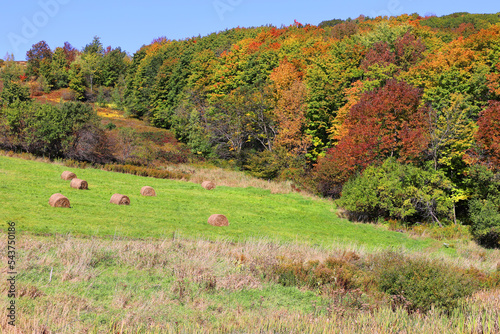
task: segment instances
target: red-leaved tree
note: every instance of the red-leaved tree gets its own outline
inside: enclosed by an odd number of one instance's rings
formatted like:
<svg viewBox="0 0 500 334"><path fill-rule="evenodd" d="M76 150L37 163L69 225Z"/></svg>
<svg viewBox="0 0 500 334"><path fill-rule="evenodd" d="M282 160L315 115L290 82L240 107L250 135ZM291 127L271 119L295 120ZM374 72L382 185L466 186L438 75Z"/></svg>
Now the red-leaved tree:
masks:
<svg viewBox="0 0 500 334"><path fill-rule="evenodd" d="M421 95L421 91L403 81L389 80L384 87L363 94L359 102L352 107L343 125L345 129L344 134L337 145L329 150L324 158L320 159L315 169L319 190L325 195L336 197L340 196L342 186L349 178L362 171L369 165L375 163L380 163L389 157L395 157L402 162L416 160L428 145L427 124L425 120L425 111L423 107L419 107Z"/></svg>
<svg viewBox="0 0 500 334"><path fill-rule="evenodd" d="M500 101L490 101L489 107L482 112L478 120L478 126L479 128L476 134L476 141L483 154L481 157L484 162L496 169L500 169Z"/></svg>

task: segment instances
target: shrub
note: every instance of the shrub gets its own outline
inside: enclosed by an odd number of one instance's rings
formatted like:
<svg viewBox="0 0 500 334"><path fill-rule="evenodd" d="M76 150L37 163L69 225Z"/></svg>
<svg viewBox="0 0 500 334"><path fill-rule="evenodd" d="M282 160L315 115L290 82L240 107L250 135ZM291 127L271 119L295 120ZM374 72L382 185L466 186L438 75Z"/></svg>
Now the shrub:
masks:
<svg viewBox="0 0 500 334"><path fill-rule="evenodd" d="M418 311L423 312L429 311L433 306L443 310L449 311L458 306L460 299L470 295L479 288L479 281L471 274L458 268L451 267L435 260L411 259L393 252L387 252L374 259L379 289L391 295L396 306L403 306L410 312Z"/></svg>
<svg viewBox="0 0 500 334"><path fill-rule="evenodd" d="M61 98L65 101L76 101L75 91L68 89L64 89L63 91L62 89Z"/></svg>
<svg viewBox="0 0 500 334"><path fill-rule="evenodd" d="M77 160L100 164L114 161L115 159L112 153L112 144L103 129L99 128L96 124L88 123L77 131L74 135L71 145L65 150L65 157Z"/></svg>
<svg viewBox="0 0 500 334"><path fill-rule="evenodd" d="M99 163L109 162L113 160L110 145L104 132L100 127L99 120L91 106L77 102L67 102L56 106L49 104L44 104L36 102L17 102L4 109L4 128L2 133L7 134L10 143L15 147L36 155L42 155L51 158L59 158L63 157Z"/></svg>
<svg viewBox="0 0 500 334"><path fill-rule="evenodd" d="M465 185L471 194L468 204L468 220L471 225L470 230L476 242L485 247L491 248L500 247L500 174L496 174L484 166L477 165L471 167L468 171L467 176L464 181Z"/></svg>
<svg viewBox="0 0 500 334"><path fill-rule="evenodd" d="M272 277L276 277L277 282L285 286L305 286L310 288L327 287L335 289L351 290L361 286L360 271L357 266L357 262L360 257L355 253L351 252L347 252L338 257L329 256L324 262L316 261L310 261L306 262L296 261L283 257L272 269Z"/></svg>
<svg viewBox="0 0 500 334"><path fill-rule="evenodd" d="M116 128L116 125L111 121L109 122L104 126L105 128L106 129L111 131L112 130Z"/></svg>
<svg viewBox="0 0 500 334"><path fill-rule="evenodd" d="M491 200L482 200L476 199L471 201L470 202L469 207L470 217L472 223L470 229L472 235L477 243L482 246L489 248L500 248L500 214L498 206Z"/></svg>
<svg viewBox="0 0 500 334"><path fill-rule="evenodd" d="M272 179L277 178L281 180L293 179L294 180L303 174L305 169L305 157L302 155L293 155L285 149L281 147L279 147L272 151L264 151L253 154L248 158L244 167L253 176L265 179Z"/></svg>
<svg viewBox="0 0 500 334"><path fill-rule="evenodd" d="M0 99L4 104L9 105L14 103L18 101L22 102L23 101L30 101L30 95L29 88L21 83L17 82L3 81L3 88L0 94Z"/></svg>
<svg viewBox="0 0 500 334"><path fill-rule="evenodd" d="M268 179L273 179L277 177L280 171L283 167L280 162L275 155L271 152L266 150L266 151L261 152L251 155L244 167L248 169L251 175L259 178Z"/></svg>
<svg viewBox="0 0 500 334"><path fill-rule="evenodd" d="M451 182L440 173L432 170L426 170L410 165L404 165L391 158L385 161L381 166L369 166L362 175L349 181L344 185L341 198L337 201L338 205L348 211L352 217L356 217L360 220L374 220L379 217L392 218L409 221L428 220L439 222L440 219L446 219L450 218L453 203L449 194L451 187Z"/></svg>

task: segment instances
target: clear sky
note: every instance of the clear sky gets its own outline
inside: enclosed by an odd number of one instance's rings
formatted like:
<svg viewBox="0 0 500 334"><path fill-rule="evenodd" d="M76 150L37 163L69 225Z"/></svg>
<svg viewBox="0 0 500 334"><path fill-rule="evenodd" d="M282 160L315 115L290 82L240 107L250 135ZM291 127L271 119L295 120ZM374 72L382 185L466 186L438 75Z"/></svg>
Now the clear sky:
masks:
<svg viewBox="0 0 500 334"><path fill-rule="evenodd" d="M480 1L460 0L377 0L373 1L361 0L340 1L336 0L312 0L308 1L290 0L182 0L173 1L163 0L99 0L7 0L2 2L0 9L0 58L4 58L7 53L14 54L16 60L25 60L26 51L34 44L42 40L46 41L52 49L63 45L66 40L79 49L91 42L94 36L99 36L104 46L120 47L131 54L135 52L144 44L148 44L155 38L163 36L172 39L178 39L207 34L239 26L244 27L259 26L269 24L277 26L292 24L296 20L301 23L319 24L322 20L355 18L362 14L366 16L395 15L417 13L421 15L434 14L439 16L462 11L473 13L496 13L500 11L499 0Z"/></svg>

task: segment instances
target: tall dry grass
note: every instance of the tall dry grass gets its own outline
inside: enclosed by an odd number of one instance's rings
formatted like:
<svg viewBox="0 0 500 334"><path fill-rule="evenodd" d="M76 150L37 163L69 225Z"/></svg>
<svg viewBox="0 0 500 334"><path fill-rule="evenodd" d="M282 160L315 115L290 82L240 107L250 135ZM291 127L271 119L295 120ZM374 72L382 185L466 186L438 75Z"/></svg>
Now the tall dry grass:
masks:
<svg viewBox="0 0 500 334"><path fill-rule="evenodd" d="M190 182L201 183L206 180L209 180L213 182L218 186L238 187L243 188L251 187L269 190L273 193L282 193L287 194L293 191L291 186L292 182L288 181L269 181L253 177L242 172L228 170L216 167L211 168L182 164L176 165L169 165L165 167L167 170L181 172L191 174Z"/></svg>
<svg viewBox="0 0 500 334"><path fill-rule="evenodd" d="M183 240L174 235L163 240L143 240L76 238L67 235L45 237L23 234L18 236L18 307L18 321L15 329L7 325L6 308L0 307L0 333L256 333L437 333L498 333L500 316L500 290L480 291L466 301L461 308L447 316L435 310L425 314L409 314L401 309L392 310L388 305L377 303L370 306L353 306L349 302L350 294L344 294L324 298L321 303L309 305L302 310L275 305L264 297L253 299L251 305L240 303L223 303L213 295L224 296L246 290L268 296L268 290L274 287L273 278L263 275L284 257L298 261L324 260L331 256L347 252L356 252L362 259L371 255L360 246L338 245L327 249L290 244L278 244L263 240L254 240L241 243L233 243L225 241ZM92 297L90 291L112 278L117 279L109 304L104 304ZM486 258L463 263L453 257L441 256L444 262L465 267L473 264L479 267L492 267L498 254L489 254ZM135 273L140 277L137 281L120 280L123 270ZM151 282L147 277L172 277L169 284ZM6 283L2 282L0 289L2 300L6 303ZM0 248L6 248L6 236L4 232L0 236ZM431 257L427 253L407 253L413 257ZM156 289L153 294L138 293L142 289ZM7 258L3 251L0 261L6 264ZM100 318L90 318L89 314L98 314ZM118 271L115 275L109 268Z"/></svg>

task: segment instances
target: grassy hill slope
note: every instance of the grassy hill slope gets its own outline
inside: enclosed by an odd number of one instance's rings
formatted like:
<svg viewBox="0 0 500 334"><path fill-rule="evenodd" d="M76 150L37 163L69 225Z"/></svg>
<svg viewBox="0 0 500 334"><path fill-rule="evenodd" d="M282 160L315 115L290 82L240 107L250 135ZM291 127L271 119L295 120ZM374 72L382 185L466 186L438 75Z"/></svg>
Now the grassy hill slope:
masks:
<svg viewBox="0 0 500 334"><path fill-rule="evenodd" d="M201 237L213 240L220 238L232 241L244 240L250 238L265 238L275 241L289 241L326 246L337 242L359 244L368 247L405 247L411 249L422 249L432 245L434 241L422 239L416 240L400 233L388 231L372 225L351 223L336 216L334 205L329 201L306 198L299 194L273 194L263 189L219 187L211 191L207 191L197 184L180 181L153 179L92 169L70 169L89 183L89 190L77 190L70 188L69 181L60 180L60 174L69 167L14 158L0 157L0 200L3 204L0 209L0 221L12 220L17 222L19 230L37 233L85 235L92 236L114 236L140 238L159 238L172 237L173 233L186 237ZM54 193L63 193L71 202L72 209L51 208L48 204L48 199ZM230 222L230 227L216 228L207 224L208 216L215 214L226 214ZM113 192L130 196L131 206L118 206L108 203ZM145 184L156 188L157 197L141 197L140 190Z"/></svg>

